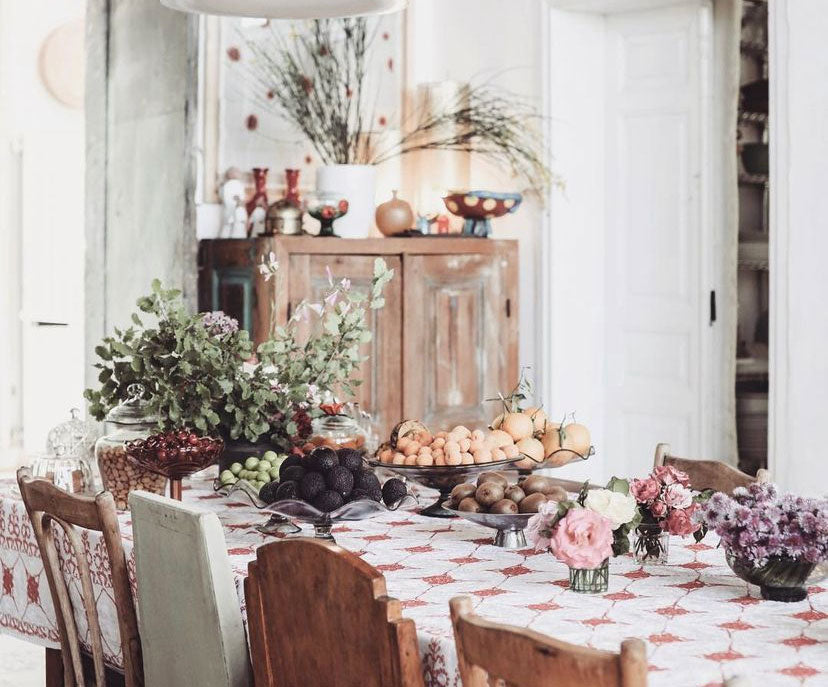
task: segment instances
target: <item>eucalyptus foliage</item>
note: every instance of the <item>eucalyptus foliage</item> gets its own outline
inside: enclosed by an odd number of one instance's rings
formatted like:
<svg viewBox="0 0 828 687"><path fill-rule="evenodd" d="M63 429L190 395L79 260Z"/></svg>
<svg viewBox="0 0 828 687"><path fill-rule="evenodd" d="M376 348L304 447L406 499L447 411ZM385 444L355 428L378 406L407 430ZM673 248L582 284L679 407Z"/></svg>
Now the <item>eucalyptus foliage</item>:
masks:
<svg viewBox="0 0 828 687"><path fill-rule="evenodd" d="M256 348L246 331L219 331L205 324L205 314L192 314L186 309L177 290L165 290L157 279L153 282L151 294L137 300L139 312L132 315L132 326L109 335L96 348L99 387L85 390L91 414L100 420L126 397L129 384L142 383L149 407L158 417L159 429L188 425L206 433L218 433L228 439L256 441L265 436L278 443L286 443L297 434L296 411L317 414L317 399L326 394L351 394L360 381L353 376L364 359L359 348L372 337L366 323L366 310L384 307L383 290L394 274L380 258L376 260L369 294L353 290L346 278L335 285L332 278L322 303L301 303L288 323L275 328L272 337Z"/></svg>

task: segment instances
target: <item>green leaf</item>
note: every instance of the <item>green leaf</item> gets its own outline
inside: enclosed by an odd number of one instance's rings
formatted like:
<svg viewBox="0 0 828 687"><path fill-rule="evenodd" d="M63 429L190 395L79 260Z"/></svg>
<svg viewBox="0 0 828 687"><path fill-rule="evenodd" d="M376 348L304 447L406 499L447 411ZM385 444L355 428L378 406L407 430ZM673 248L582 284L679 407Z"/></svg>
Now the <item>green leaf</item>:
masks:
<svg viewBox="0 0 828 687"><path fill-rule="evenodd" d="M103 345L97 345L94 350L97 355L102 359L108 361L112 360L112 358L108 348Z"/></svg>
<svg viewBox="0 0 828 687"><path fill-rule="evenodd" d="M629 481L625 479L620 478L613 476L608 483L606 488L613 492L624 494L629 494Z"/></svg>

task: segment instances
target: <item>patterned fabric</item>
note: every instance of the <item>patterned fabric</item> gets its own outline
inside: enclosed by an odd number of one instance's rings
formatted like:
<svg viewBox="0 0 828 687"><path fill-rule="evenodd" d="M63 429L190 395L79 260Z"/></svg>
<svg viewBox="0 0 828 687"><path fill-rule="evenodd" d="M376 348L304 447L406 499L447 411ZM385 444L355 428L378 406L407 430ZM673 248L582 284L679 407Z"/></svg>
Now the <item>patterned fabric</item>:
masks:
<svg viewBox="0 0 828 687"><path fill-rule="evenodd" d="M405 614L416 622L427 686L453 687L460 684L448 610L448 599L460 594L471 595L478 613L490 619L532 629L575 643L616 651L622 639L635 635L647 641L651 686L688 687L719 685L734 675L749 676L754 686L828 685L828 589L813 586L806 602L787 604L760 600L757 587L749 587L730 572L713 536L701 544L675 538L671 542L670 565L641 568L628 556L612 560L609 593L593 596L568 592L568 569L548 554L530 550L510 551L490 546L491 531L462 520L427 519L414 513L396 512L334 528L338 544L358 554L385 574L389 594L401 600ZM50 593L28 518L11 482L0 482L0 629L40 644L57 647L58 639ZM244 575L257 546L270 539L252 528L267 518L249 506L214 495L207 480L194 480L184 499L220 514L242 607ZM92 568L108 659L118 665L121 659L108 565L101 538L93 532L84 538L85 554ZM134 581L134 565L129 513L122 513L120 523ZM63 546L66 577L76 579L77 572Z"/></svg>

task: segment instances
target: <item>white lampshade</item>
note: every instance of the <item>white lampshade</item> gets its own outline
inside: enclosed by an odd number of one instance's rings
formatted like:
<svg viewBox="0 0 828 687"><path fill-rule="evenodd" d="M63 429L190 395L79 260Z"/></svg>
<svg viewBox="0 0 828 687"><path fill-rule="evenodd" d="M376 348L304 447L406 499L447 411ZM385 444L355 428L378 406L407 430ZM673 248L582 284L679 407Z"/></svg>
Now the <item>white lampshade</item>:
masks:
<svg viewBox="0 0 828 687"><path fill-rule="evenodd" d="M220 15L277 19L312 19L383 14L399 11L407 6L409 0L160 0L163 5L179 11Z"/></svg>

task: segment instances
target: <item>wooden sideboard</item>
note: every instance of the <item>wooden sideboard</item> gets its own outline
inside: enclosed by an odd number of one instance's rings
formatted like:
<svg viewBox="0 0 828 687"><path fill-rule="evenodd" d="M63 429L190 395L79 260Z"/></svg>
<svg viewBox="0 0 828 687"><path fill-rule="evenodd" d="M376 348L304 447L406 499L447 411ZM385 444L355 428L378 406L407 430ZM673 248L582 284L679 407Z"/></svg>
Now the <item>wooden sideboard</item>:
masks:
<svg viewBox="0 0 828 687"><path fill-rule="evenodd" d="M417 418L438 429L461 423L481 427L491 420L495 407L483 401L513 388L518 376L518 242L468 238L403 238L350 240L331 238L277 236L242 240L204 240L199 245L199 310L221 310L236 318L258 343L268 335L273 301L277 318L283 322L302 300L317 300L328 285L326 265L336 278L349 277L354 288L368 290L375 257L382 256L396 275L386 290L386 307L369 314L373 340L365 345L366 360L360 372L363 383L357 389L358 403L375 417L378 431L385 435L402 418ZM266 282L257 269L262 257L273 251L283 273L279 289L274 279Z"/></svg>

